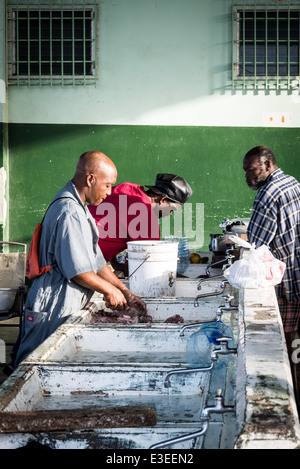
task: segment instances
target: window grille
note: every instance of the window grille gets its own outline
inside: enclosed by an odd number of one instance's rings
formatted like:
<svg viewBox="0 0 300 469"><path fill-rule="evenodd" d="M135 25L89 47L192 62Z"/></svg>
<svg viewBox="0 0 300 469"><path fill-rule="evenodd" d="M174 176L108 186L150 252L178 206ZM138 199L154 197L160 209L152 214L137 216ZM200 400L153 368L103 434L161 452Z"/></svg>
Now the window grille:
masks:
<svg viewBox="0 0 300 469"><path fill-rule="evenodd" d="M233 1L232 17L233 31L232 44L233 48L232 75L232 86L236 89L274 89L278 90L299 88L299 79L300 7L299 3L287 0L269 0L265 1L244 1L242 5Z"/></svg>
<svg viewBox="0 0 300 469"><path fill-rule="evenodd" d="M20 2L16 5L9 5L7 12L7 57L8 85L77 85L94 84L96 77L95 52L95 8L91 6L82 6L82 3L77 5L73 2L69 4L67 0L62 0L63 4L52 3L33 5Z"/></svg>

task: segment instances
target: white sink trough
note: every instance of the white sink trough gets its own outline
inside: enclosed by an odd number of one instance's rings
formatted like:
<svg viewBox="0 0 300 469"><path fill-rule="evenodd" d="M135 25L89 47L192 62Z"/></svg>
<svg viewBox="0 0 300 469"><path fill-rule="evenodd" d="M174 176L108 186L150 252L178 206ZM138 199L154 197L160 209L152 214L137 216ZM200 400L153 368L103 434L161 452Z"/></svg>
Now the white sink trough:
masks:
<svg viewBox="0 0 300 469"><path fill-rule="evenodd" d="M23 364L49 363L80 364L128 364L159 365L179 366L182 364L186 365L185 351L187 337L198 328L186 330L183 337L180 337L181 325L165 324L145 324L123 325L114 324L86 325L62 326L24 360Z"/></svg>
<svg viewBox="0 0 300 469"><path fill-rule="evenodd" d="M213 275L211 278L199 278L195 279L187 278L176 278L175 292L174 297L168 297L171 298L176 298L181 301L185 301L189 298L190 300L194 299L197 295L202 294L210 294L215 292L216 294L220 293L222 282L223 280L227 280L220 273L215 279ZM129 288L129 281L125 279L121 281ZM200 290L198 290L198 285L200 281ZM162 298L160 297L155 299ZM231 288L230 286L227 288Z"/></svg>
<svg viewBox="0 0 300 469"><path fill-rule="evenodd" d="M28 445L32 442L53 448L72 448L76 441L76 447L87 448L146 448L163 440L177 437L201 429L199 418L210 373L194 373L177 376L169 389L164 386L165 377L170 368L180 369L181 365L173 363L151 363L151 351L148 363L129 363L122 361L124 356L120 353L120 362L112 364L109 359L104 363L89 363L81 364L74 362L51 363L30 366L23 365L7 380L0 393L1 410L0 439L0 448L14 448ZM95 412L100 415L109 412L103 427L94 426L82 418L82 429L76 420L77 413L81 418L84 411L88 413ZM115 412L125 408L126 421L116 425L114 418ZM178 447L183 448L192 448L196 443L193 439ZM145 415L146 423L134 422ZM17 430L14 423L19 413L19 420ZM64 424L57 428L57 423L64 418ZM46 414L46 421L38 422ZM153 419L146 420L149 412ZM32 420L32 412L37 420ZM67 412L71 412L70 419Z"/></svg>
<svg viewBox="0 0 300 469"><path fill-rule="evenodd" d="M178 298L194 298L200 294L209 294L213 293L220 294L222 289L222 282L226 278L221 276L216 278L201 278L195 279L181 278L177 278L176 281L175 296ZM197 288L200 281L200 289ZM230 286L226 288L231 288Z"/></svg>
<svg viewBox="0 0 300 469"><path fill-rule="evenodd" d="M176 284L176 296L172 297L146 298L142 298L147 305L147 314L152 317L152 323L164 323L174 316L179 315L182 323L193 322L211 321L215 319L217 308L224 303L223 295L233 295L233 290L231 286L226 283L222 286L223 277L216 279L205 279L201 286L201 290L197 290L198 279L177 279ZM102 310L106 310L105 305L97 293L93 299L94 303L93 311ZM84 322L90 322L90 315L86 314L79 319ZM198 300L198 306L195 306L195 299L198 295L202 295ZM232 303L237 304L237 297ZM123 282L128 286L128 281ZM237 296L237 291L235 290L235 295Z"/></svg>
<svg viewBox="0 0 300 469"><path fill-rule="evenodd" d="M168 372L189 368L185 354L187 338L198 328L185 328L184 337L180 335L182 326L197 322L215 321L217 307L223 303L219 295L199 299L199 306L195 307L192 293L197 287L197 281L186 281L184 290L192 296L170 298L146 299L148 312L152 317L151 323L125 324L91 324L91 314L105 307L101 295L95 295L87 309L76 312L53 334L26 358L0 389L0 448L44 447L51 448L146 449L158 443L200 431L202 427L200 420L202 408L206 404L211 381L215 372L196 372L171 375L170 387L164 387ZM171 449L184 449L201 448L203 436L169 445ZM224 366L224 373L218 373L217 387L225 389L226 374ZM170 317L179 314L184 321L177 324L164 322ZM209 287L218 289L220 282Z"/></svg>

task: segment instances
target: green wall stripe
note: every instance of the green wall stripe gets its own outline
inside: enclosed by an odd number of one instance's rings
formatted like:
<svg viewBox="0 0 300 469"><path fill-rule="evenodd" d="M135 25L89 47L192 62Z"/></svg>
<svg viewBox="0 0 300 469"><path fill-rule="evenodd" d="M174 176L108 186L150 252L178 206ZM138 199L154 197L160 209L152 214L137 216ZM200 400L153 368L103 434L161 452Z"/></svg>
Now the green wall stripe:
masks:
<svg viewBox="0 0 300 469"><path fill-rule="evenodd" d="M156 174L160 172L168 172L177 174L185 178L193 188L194 193L189 203L204 203L204 223L205 237L203 250L207 250L209 242L209 234L220 232L219 223L227 218L249 218L255 193L246 186L242 166L243 155L251 148L257 145L265 145L270 147L277 157L279 166L288 173L300 180L300 128L252 128L167 126L75 125L9 124L9 163L10 169L9 202L9 232L11 241L29 242L35 225L39 221L52 198L61 187L73 176L77 160L80 154L88 150L99 150L108 155L116 164L118 171L118 183L127 181L143 184L154 184Z"/></svg>

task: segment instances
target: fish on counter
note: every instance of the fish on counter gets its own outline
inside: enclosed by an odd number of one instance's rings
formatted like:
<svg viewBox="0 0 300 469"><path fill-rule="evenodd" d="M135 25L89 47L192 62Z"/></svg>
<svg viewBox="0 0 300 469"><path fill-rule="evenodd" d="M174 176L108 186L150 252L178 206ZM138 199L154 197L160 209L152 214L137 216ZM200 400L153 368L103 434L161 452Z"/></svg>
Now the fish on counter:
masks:
<svg viewBox="0 0 300 469"><path fill-rule="evenodd" d="M163 322L168 323L176 323L174 324L184 323L184 319L178 314L175 314L175 315L168 318Z"/></svg>
<svg viewBox="0 0 300 469"><path fill-rule="evenodd" d="M143 315L137 310L133 308L129 308L119 311L115 311L102 309L96 312L91 312L91 324L105 324L109 323L122 324L129 324L148 323L152 322L152 316L147 314ZM180 315L176 314L163 321L166 323L173 323L175 324L184 323L184 319Z"/></svg>
<svg viewBox="0 0 300 469"><path fill-rule="evenodd" d="M139 311L134 308L128 308L119 311L115 310L116 311L102 309L98 311L91 314L91 324L107 323L132 324L143 323L147 323L152 322L152 317L147 315L147 313L143 315Z"/></svg>

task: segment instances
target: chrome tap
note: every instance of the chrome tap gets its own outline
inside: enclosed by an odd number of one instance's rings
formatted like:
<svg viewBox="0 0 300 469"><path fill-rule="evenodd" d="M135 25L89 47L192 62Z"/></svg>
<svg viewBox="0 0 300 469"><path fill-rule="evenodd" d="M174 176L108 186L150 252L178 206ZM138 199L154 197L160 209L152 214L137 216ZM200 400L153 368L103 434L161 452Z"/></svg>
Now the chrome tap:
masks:
<svg viewBox="0 0 300 469"><path fill-rule="evenodd" d="M198 307L199 305L199 301L198 303L199 298L204 298L208 297L217 296L223 293L224 289L218 292L218 291L208 293L204 293L196 296L195 300L194 301L194 307Z"/></svg>
<svg viewBox="0 0 300 469"><path fill-rule="evenodd" d="M179 336L182 337L184 336L184 331L189 328L200 327L205 324L211 324L216 322L218 318L217 315L215 319L210 321L206 321L190 324L184 325L180 330L180 332Z"/></svg>
<svg viewBox="0 0 300 469"><path fill-rule="evenodd" d="M209 276L211 278L215 278L221 276L219 275L211 276L210 272L210 268L217 266L219 264L223 263L224 261L224 259L220 260L214 263L208 265L208 267L206 269L205 274Z"/></svg>
<svg viewBox="0 0 300 469"><path fill-rule="evenodd" d="M228 355L232 353L235 354L237 353L237 348L235 347L230 347L229 348L228 343L234 339L231 337L226 336L222 336L222 337L216 339L216 341L220 343L221 348L219 349L214 349L211 354L212 361L213 360L217 360L218 356L221 355Z"/></svg>
<svg viewBox="0 0 300 469"><path fill-rule="evenodd" d="M220 291L218 291L207 293L200 294L195 297L194 303L194 307L198 307L199 305L198 299L201 298L221 295L224 291L229 282L228 280L223 280L221 283L220 287ZM201 283L206 280L212 280L210 279L202 279L198 282L197 289L200 290L201 288ZM223 278L223 275L219 276Z"/></svg>
<svg viewBox="0 0 300 469"><path fill-rule="evenodd" d="M179 337L183 337L184 335L184 331L189 328L200 327L204 324L214 323L216 321L220 321L222 317L223 312L226 311L231 311L238 310L238 306L232 306L231 304L231 300L235 297L228 295L220 297L225 300L225 305L221 305L217 308L216 315L215 319L211 321L200 322L186 325L181 328ZM196 305L197 299L202 296L200 295L198 296L197 296L194 302L194 307L199 306L198 302ZM211 296L216 294L214 293L215 294L211 294Z"/></svg>
<svg viewBox="0 0 300 469"><path fill-rule="evenodd" d="M201 290L201 284L206 281L211 281L213 279L218 278L222 278L224 277L223 274L218 274L218 275L207 277L209 278L202 278L198 281L197 288L199 290Z"/></svg>
<svg viewBox="0 0 300 469"><path fill-rule="evenodd" d="M216 278L223 275L210 276L210 268L214 267L224 262L224 260L227 260L227 264L223 265L222 268L223 272L224 272L226 268L231 266L235 257L235 256L231 254L234 250L234 246L225 251L225 258L218 261L214 263L208 265L208 266L205 273L211 278Z"/></svg>
<svg viewBox="0 0 300 469"><path fill-rule="evenodd" d="M221 297L221 298L225 300L225 308L227 308L231 307L231 302L234 298L234 296L232 296L228 294L229 295L225 295Z"/></svg>
<svg viewBox="0 0 300 469"><path fill-rule="evenodd" d="M172 370L168 372L165 378L164 385L165 389L170 387L169 377L175 374L185 374L201 372L206 372L210 371L216 366L217 360L217 356L212 359L211 364L210 366L206 367L180 369L181 370Z"/></svg>
<svg viewBox="0 0 300 469"><path fill-rule="evenodd" d="M226 252L225 259L227 260L227 264L224 264L222 267L223 272L229 267L233 264L233 259L235 259L235 256L231 254L234 250L234 247L227 249Z"/></svg>
<svg viewBox="0 0 300 469"><path fill-rule="evenodd" d="M212 413L216 413L223 414L221 413L231 412L235 411L235 406L228 406L224 405L224 399L222 395L222 390L218 388L217 394L215 397L215 405L213 406L208 406L203 409L200 417L200 421L206 421L210 420L210 417Z"/></svg>
<svg viewBox="0 0 300 469"><path fill-rule="evenodd" d="M218 355L228 355L232 353L237 353L237 348L232 348L228 346L228 342L233 341L232 337L224 336L223 337L216 339L220 344L221 348L213 350L211 354L211 362L210 366L206 367L199 367L182 369L176 370L172 370L167 373L164 383L164 387L169 388L170 386L170 382L169 380L170 376L177 374L185 374L201 372L206 372L210 371L214 369L217 363Z"/></svg>
<svg viewBox="0 0 300 469"><path fill-rule="evenodd" d="M171 445L192 439L197 438L205 434L207 430L209 425L209 421L207 419L205 422L204 420L202 427L199 431L167 440L154 444L149 447L149 449L153 449L162 448L162 447Z"/></svg>
<svg viewBox="0 0 300 469"><path fill-rule="evenodd" d="M238 307L232 306L231 307L231 302L234 297L229 295L221 296L221 298L225 300L225 305L223 306L219 306L217 310L215 319L211 321L200 322L186 325L181 328L180 333L180 337L184 337L184 331L189 328L199 327L203 325L204 324L214 323L216 321L221 320L222 315L223 311L227 311L238 310ZM222 290L224 290L226 284L230 282L227 281L223 281L222 284ZM196 305L197 298L201 297L201 295L200 295L195 298L194 306L198 306L198 304ZM212 293L211 296L213 296L217 293Z"/></svg>
<svg viewBox="0 0 300 469"><path fill-rule="evenodd" d="M222 306L222 305L218 307L216 314L217 317L221 317L222 313L225 311L236 311L238 310L238 306L233 306L232 307L231 302L234 297L229 295L224 296L220 297L225 300L225 305Z"/></svg>
<svg viewBox="0 0 300 469"><path fill-rule="evenodd" d="M202 427L199 431L160 442L150 446L149 449L155 449L160 448L178 443L199 437L203 435L207 432L211 415L213 413L217 413L221 414L229 412L235 412L235 406L228 406L224 405L224 400L222 394L222 390L218 388L215 398L215 406L208 406L203 409L200 418L200 422L202 423Z"/></svg>

